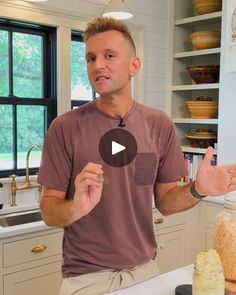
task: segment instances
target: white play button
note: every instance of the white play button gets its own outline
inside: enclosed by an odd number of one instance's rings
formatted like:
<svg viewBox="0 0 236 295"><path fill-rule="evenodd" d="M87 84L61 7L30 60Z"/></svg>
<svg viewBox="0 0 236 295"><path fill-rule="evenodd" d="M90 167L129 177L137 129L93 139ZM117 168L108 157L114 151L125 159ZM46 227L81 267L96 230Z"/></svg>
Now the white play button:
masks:
<svg viewBox="0 0 236 295"><path fill-rule="evenodd" d="M112 141L112 155L114 155L126 149L126 147L114 141Z"/></svg>
<svg viewBox="0 0 236 295"><path fill-rule="evenodd" d="M137 153L137 145L136 141L134 137L131 133L126 130L122 128L113 128L105 133L101 138L99 142L99 152L103 161L109 165L113 167L122 167L129 164L135 157Z"/></svg>

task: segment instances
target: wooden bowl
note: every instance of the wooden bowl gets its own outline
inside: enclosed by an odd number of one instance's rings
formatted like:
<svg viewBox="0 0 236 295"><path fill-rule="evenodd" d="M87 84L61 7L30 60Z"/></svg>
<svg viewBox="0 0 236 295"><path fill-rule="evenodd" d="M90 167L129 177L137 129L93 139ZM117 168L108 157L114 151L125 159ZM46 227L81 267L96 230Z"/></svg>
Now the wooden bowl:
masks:
<svg viewBox="0 0 236 295"><path fill-rule="evenodd" d="M207 83L217 83L219 80L219 74L220 66L218 65L195 65L187 67L187 69L194 82L198 84Z"/></svg>
<svg viewBox="0 0 236 295"><path fill-rule="evenodd" d="M222 10L222 0L193 0L194 7L195 13L199 15L204 14L210 13Z"/></svg>
<svg viewBox="0 0 236 295"><path fill-rule="evenodd" d="M198 31L196 32L195 32L190 35L191 37L191 41L194 48L198 50L204 49L215 48L220 47L220 43L221 33L217 31Z"/></svg>
<svg viewBox="0 0 236 295"><path fill-rule="evenodd" d="M213 100L211 101L197 101L191 100L193 101L186 101L187 106L191 114L191 118L203 118L201 119L208 118L217 118L218 108L217 102Z"/></svg>

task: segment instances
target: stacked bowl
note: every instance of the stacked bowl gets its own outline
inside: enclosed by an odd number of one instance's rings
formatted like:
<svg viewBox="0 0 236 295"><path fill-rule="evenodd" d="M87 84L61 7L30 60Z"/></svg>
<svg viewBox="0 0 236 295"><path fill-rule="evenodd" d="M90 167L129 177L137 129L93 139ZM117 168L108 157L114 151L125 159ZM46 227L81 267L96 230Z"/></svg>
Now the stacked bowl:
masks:
<svg viewBox="0 0 236 295"><path fill-rule="evenodd" d="M186 101L186 104L191 114L191 118L204 119L208 119L217 118L218 108L217 102L208 97L198 97L194 100L192 100Z"/></svg>
<svg viewBox="0 0 236 295"><path fill-rule="evenodd" d="M217 31L196 31L198 32L194 32L190 35L192 44L194 48L198 50L205 49L215 48L220 47L220 45L221 33Z"/></svg>
<svg viewBox="0 0 236 295"><path fill-rule="evenodd" d="M196 14L199 15L210 13L214 12L219 11L222 9L222 0L193 0L194 8Z"/></svg>
<svg viewBox="0 0 236 295"><path fill-rule="evenodd" d="M190 133L186 134L186 138L190 141L190 145L195 148L206 148L210 146L214 147L214 145L217 141L217 133L214 131L210 129L197 129L197 130L189 132Z"/></svg>

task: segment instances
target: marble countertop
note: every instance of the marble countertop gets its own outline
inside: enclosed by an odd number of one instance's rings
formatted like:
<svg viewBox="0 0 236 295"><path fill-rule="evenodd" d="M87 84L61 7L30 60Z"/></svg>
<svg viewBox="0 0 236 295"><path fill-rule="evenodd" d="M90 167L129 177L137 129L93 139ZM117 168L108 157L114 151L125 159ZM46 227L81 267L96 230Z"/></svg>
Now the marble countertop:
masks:
<svg viewBox="0 0 236 295"><path fill-rule="evenodd" d="M5 238L24 234L31 233L35 232L49 229L53 229L53 228L46 225L43 220L39 220L41 221L36 221L29 223L22 224L11 226L6 227L0 226L0 238ZM7 206L0 210L0 217L6 214L13 213L18 213L26 211L33 211L31 212L39 211L39 205L34 203L35 204L26 204L19 206L13 208L9 206Z"/></svg>
<svg viewBox="0 0 236 295"><path fill-rule="evenodd" d="M156 277L144 282L138 284L132 287L110 293L108 295L145 295L175 295L175 290L176 286L184 284L192 284L193 265L189 265L184 267L183 267L167 273L162 274Z"/></svg>
<svg viewBox="0 0 236 295"><path fill-rule="evenodd" d="M5 227L0 226L0 238L5 238L20 235L24 234L31 233L48 229L53 229L53 228L48 226L43 222L45 221L38 221L36 222L35 222L23 224L13 226Z"/></svg>

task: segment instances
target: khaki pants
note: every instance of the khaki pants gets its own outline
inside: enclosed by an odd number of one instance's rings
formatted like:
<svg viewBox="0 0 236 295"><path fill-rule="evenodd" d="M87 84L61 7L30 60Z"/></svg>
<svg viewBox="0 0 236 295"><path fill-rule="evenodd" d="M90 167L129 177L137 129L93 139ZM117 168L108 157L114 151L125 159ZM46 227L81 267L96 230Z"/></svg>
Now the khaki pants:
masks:
<svg viewBox="0 0 236 295"><path fill-rule="evenodd" d="M147 263L130 269L124 269L119 271L113 270L105 270L82 275L74 277L65 278L62 283L61 289L59 295L103 295L110 292L120 289L126 288L134 285L141 282L149 279L158 275L159 271L156 259L155 260L151 260Z"/></svg>

